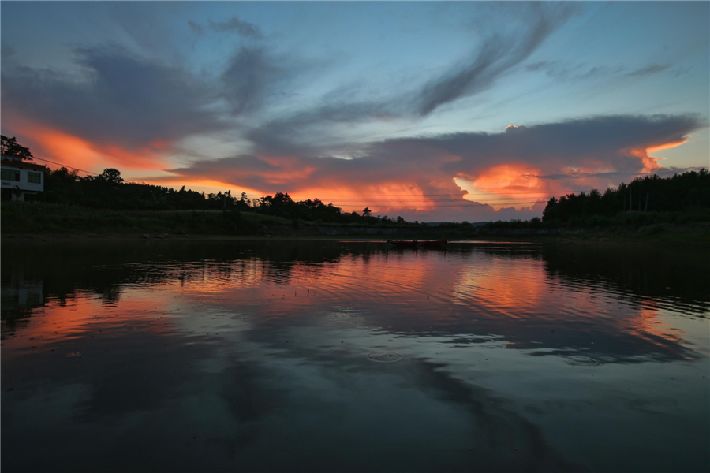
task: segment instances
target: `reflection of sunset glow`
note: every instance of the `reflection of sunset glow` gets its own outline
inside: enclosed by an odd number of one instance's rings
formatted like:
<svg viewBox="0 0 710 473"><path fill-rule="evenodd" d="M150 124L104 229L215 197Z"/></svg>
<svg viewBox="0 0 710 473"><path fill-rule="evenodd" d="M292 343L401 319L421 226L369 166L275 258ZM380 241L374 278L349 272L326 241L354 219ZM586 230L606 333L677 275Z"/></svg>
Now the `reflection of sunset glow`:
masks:
<svg viewBox="0 0 710 473"><path fill-rule="evenodd" d="M655 302L651 300L644 300L640 309L637 317L628 320L628 327L625 329L636 333L653 343L655 340L670 341L681 341L680 333L673 333L670 326L659 317L660 313L656 306Z"/></svg>
<svg viewBox="0 0 710 473"><path fill-rule="evenodd" d="M682 343L681 334L664 322L652 299L645 299L634 305L608 304L607 293L594 286L572 285L548 273L544 261L533 258L480 254L471 261L460 261L457 255L431 251L388 251L370 255L342 254L338 259L319 264L302 261L269 261L254 257L229 261L207 260L168 265L163 274L152 282L143 282L139 288L130 284L117 291L121 296L110 301L88 292L78 292L64 304L51 299L46 306L33 309L31 316L18 325L17 333L3 342L10 350L20 354L54 345L63 349L63 342L97 336L123 336L137 330L144 333L168 335L181 331L204 330L204 321L227 315L255 314L250 323L258 324L265 317L276 319L315 317L345 308L364 315L363 321L377 327L385 323L396 329L417 326L430 328L438 324L479 322L481 331L510 336L519 346L530 346L532 341L545 340L555 327L568 333L579 333L580 327L592 328L596 336L626 337L655 350L667 351ZM227 331L231 324L219 326Z"/></svg>
<svg viewBox="0 0 710 473"><path fill-rule="evenodd" d="M410 294L419 294L422 289L432 285L431 281L427 284L427 266L416 259L394 256L387 259L388 271L384 271L379 264L372 265L360 258L344 258L336 264L329 266L327 270L320 266L297 263L290 267L288 273L281 274L269 268L267 263L259 260L246 260L234 265L228 269L220 267L208 267L201 270L198 277L188 278L179 290L186 296L200 300L207 298L214 301L226 298L231 301L240 300L247 302L259 301L263 305L277 312L286 312L292 307L321 303L323 297L331 297L341 298L351 292L358 297L367 292L371 297ZM269 284L285 278L294 284ZM318 299L308 297L316 294L320 295Z"/></svg>
<svg viewBox="0 0 710 473"><path fill-rule="evenodd" d="M453 289L453 296L456 301L467 304L474 302L483 305L491 311L510 317L523 316L528 313L519 309L534 307L540 302L540 297L545 291L545 274L543 265L538 262L532 262L526 265L514 264L520 262L497 259L492 259L486 262L485 269L478 267L469 267L459 275Z"/></svg>
<svg viewBox="0 0 710 473"><path fill-rule="evenodd" d="M266 264L258 259L246 259L234 262L228 266L220 265L203 265L199 268L189 267L177 271L174 275L181 280L180 291L187 294L204 294L209 295L218 294L235 287L252 288L259 286L266 277L264 268Z"/></svg>
<svg viewBox="0 0 710 473"><path fill-rule="evenodd" d="M26 336L22 337L12 337L2 341L5 347L15 349L39 348L96 331L102 327L115 329L118 325L145 322L147 315L165 308L167 301L156 299L154 295L141 294L136 290L128 300L119 300L118 305L119 309L104 304L101 298L89 294L79 293L65 304L55 301L50 301L46 306L34 309L32 315L28 320L28 325L22 328ZM143 326L141 330L161 331L162 327L158 326L152 327Z"/></svg>
<svg viewBox="0 0 710 473"><path fill-rule="evenodd" d="M511 207L520 209L530 207L537 202L546 199L548 193L544 182L538 177L540 173L538 169L523 165L515 164L505 164L491 167L477 174L473 181L457 177L454 182L469 193L463 198L476 202L485 203L496 209Z"/></svg>

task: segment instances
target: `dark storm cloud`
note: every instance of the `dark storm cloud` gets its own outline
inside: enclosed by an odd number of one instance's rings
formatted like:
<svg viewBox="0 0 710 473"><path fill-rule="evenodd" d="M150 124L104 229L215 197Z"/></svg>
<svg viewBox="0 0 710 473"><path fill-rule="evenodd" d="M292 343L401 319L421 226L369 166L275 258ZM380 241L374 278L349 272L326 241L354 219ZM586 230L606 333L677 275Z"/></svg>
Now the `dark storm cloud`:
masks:
<svg viewBox="0 0 710 473"><path fill-rule="evenodd" d="M396 153L398 149L410 150L422 146L433 147L464 158L474 164L491 164L498 162L515 161L558 168L584 162L594 161L612 165L618 170L639 171L638 159L630 154L629 150L680 141L689 133L704 125L697 117L684 115L677 116L659 115L655 116L603 116L525 127L509 128L504 132L495 134L479 133L458 133L429 138L417 138L386 141L380 145L391 153Z"/></svg>
<svg viewBox="0 0 710 473"><path fill-rule="evenodd" d="M643 164L634 151L661 144L679 141L703 125L697 118L690 116L605 116L511 129L500 133L461 133L381 141L365 145L359 151L364 157L352 159L298 155L271 157L252 155L195 162L189 167L170 170L184 177L219 177L223 181L268 191L287 190L292 191L322 186L364 186L395 182L408 183L429 191L446 187L454 195L461 193L451 181L453 177L475 178L479 172L492 166L504 164L528 165L540 170L540 178L566 167L591 167L610 169L626 178L642 171Z"/></svg>
<svg viewBox="0 0 710 473"><path fill-rule="evenodd" d="M81 81L60 75L53 71L22 68L2 71L3 113L7 119L19 114L24 118L51 126L57 126L66 131L90 140L103 141L130 146L138 146L159 140L175 140L191 134L221 129L224 125L217 116L205 108L213 99L213 92L186 71L176 66L158 63L114 47L77 49L77 61L85 70L88 79Z"/></svg>
<svg viewBox="0 0 710 473"><path fill-rule="evenodd" d="M235 16L229 19L222 21L210 21L209 24L212 29L218 32L232 32L244 37L259 39L263 36L259 28L255 25L239 18Z"/></svg>
<svg viewBox="0 0 710 473"><path fill-rule="evenodd" d="M420 220L469 220L476 221L531 217L539 214L548 196L594 188L602 189L623 181L627 182L646 171L646 166L654 160L647 155L647 148L680 141L705 124L695 116L604 116L508 129L499 133L458 133L385 140L358 145L350 144L350 160L332 156L315 147L284 149L282 153L257 151L252 154L219 159L197 161L187 166L168 170L182 180L215 179L238 188L248 188L267 193L282 191L322 198L340 205L358 202L376 207L377 212ZM454 177L473 184L482 177L497 188L494 200L478 199L492 204L463 200L467 193L455 182ZM323 189L330 189L331 194L323 195Z"/></svg>
<svg viewBox="0 0 710 473"><path fill-rule="evenodd" d="M238 48L217 78L198 77L178 65L171 65L139 55L122 48L111 46L75 49L75 62L84 80L52 71L14 65L2 69L2 110L8 124L20 118L64 131L90 141L108 142L128 148L139 147L156 141L175 141L194 134L220 132L231 126L234 134L239 133L234 121L235 116L248 114L251 118L301 78L315 65L297 58L280 56L269 48ZM228 105L231 116L220 111L220 104Z"/></svg>
<svg viewBox="0 0 710 473"><path fill-rule="evenodd" d="M609 178L613 181L620 181L629 177L628 172L614 171L602 171L600 172L576 172L565 174L560 173L554 174L547 174L535 176L548 180L559 180ZM668 167L660 168L648 173L639 173L640 175L647 174L654 174L660 177L669 177L675 174L681 174L687 172L700 172L705 167L699 166L691 166L687 167Z"/></svg>
<svg viewBox="0 0 710 473"><path fill-rule="evenodd" d="M335 131L333 124L358 122L368 119L376 120L400 116L401 111L395 109L393 105L386 101L341 102L336 100L297 113L280 117L266 122L248 131L247 136L259 151L269 153L318 153L326 141L337 140L337 136L331 136Z"/></svg>

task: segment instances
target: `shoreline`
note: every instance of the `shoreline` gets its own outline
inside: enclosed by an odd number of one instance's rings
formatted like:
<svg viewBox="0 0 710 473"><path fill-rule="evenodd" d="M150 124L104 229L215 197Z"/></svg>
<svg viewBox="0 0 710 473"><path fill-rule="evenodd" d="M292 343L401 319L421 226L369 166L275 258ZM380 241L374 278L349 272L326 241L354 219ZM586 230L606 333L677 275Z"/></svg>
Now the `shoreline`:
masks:
<svg viewBox="0 0 710 473"><path fill-rule="evenodd" d="M289 236L279 235L235 235L213 234L150 234L128 233L100 233L82 232L78 233L57 233L35 234L22 233L12 234L2 234L0 237L3 242L29 241L38 242L93 241L229 241L327 241L384 243L392 239L421 240L436 240L426 236L406 236L374 235L293 235ZM468 237L458 237L447 239L449 243L470 241L513 242L519 243L531 242L532 238L498 237L481 235Z"/></svg>
<svg viewBox="0 0 710 473"><path fill-rule="evenodd" d="M37 202L27 203L4 203L2 207L2 231L0 235L2 242L31 241L46 242L89 241L385 241L389 239L446 240L526 241L538 243L601 245L627 245L632 244L702 248L710 247L710 214L634 214L622 215L615 219L592 223L578 222L563 224L546 223L539 220L483 223L453 222L435 224L414 222L345 222L297 219L253 212L141 210L133 211L99 209Z"/></svg>
<svg viewBox="0 0 710 473"><path fill-rule="evenodd" d="M389 239L409 239L414 240L447 239L450 243L459 242L502 243L506 242L515 243L604 246L627 246L631 244L644 246L679 245L676 249L688 248L710 248L710 226L701 226L701 228L683 227L650 234L638 231L632 228L621 230L585 231L581 229L570 229L557 233L536 234L532 233L482 233L466 235L444 235L440 238L435 238L429 235L396 234L390 235L352 235L348 234L312 235L303 234L285 235L241 235L194 233L102 232L59 232L37 233L0 233L0 241L5 244L29 242L38 243L101 242L230 242L249 242L282 241L287 242L310 241L384 243Z"/></svg>

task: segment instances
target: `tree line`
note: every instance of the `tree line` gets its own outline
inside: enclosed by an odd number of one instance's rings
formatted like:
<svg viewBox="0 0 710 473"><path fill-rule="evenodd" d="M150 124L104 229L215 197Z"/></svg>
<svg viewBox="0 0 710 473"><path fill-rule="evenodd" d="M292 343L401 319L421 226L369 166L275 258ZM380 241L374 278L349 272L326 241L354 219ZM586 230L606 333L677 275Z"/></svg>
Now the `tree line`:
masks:
<svg viewBox="0 0 710 473"><path fill-rule="evenodd" d="M627 212L642 213L707 211L710 207L710 174L706 168L699 171L690 171L664 178L654 175L635 179L630 184L622 183L615 189L610 188L601 193L597 190L576 194L572 193L559 197L553 197L548 201L543 213L543 222L553 224L585 223L591 219L603 219Z"/></svg>
<svg viewBox="0 0 710 473"><path fill-rule="evenodd" d="M103 209L126 210L203 210L248 211L272 215L298 220L347 223L393 223L388 216L372 216L372 211L366 206L361 213L353 211L346 212L331 203L325 203L318 199L309 199L297 202L292 199L289 194L280 192L251 200L243 191L238 197L232 195L230 191L212 193L196 192L183 186L178 190L157 185L124 182L119 169L110 168L95 176L79 176L76 170L70 170L65 167L53 170L45 167L44 191L36 196L34 200ZM30 150L18 143L16 137L9 137L2 135L0 144L3 158L8 157L23 160L32 160L33 156ZM406 223L402 217L397 217L396 222L400 224Z"/></svg>
<svg viewBox="0 0 710 473"><path fill-rule="evenodd" d="M83 177L63 167L55 170L45 169L45 191L37 196L38 200L97 208L124 210L204 210L247 211L299 220L346 223L390 223L394 221L386 216L372 216L371 210L367 207L361 212L346 212L331 203L325 203L318 199L294 201L288 193L280 192L251 200L244 191L237 197L229 191L206 194L182 187L178 190L157 185L124 182L118 169L105 169L100 175ZM710 209L710 174L706 168L662 178L656 175L638 178L628 184L622 183L615 189L609 188L602 193L595 189L588 192L573 193L549 199L543 213L542 223L556 225L593 223L625 213L689 212L696 210ZM400 224L408 223L398 216L396 222Z"/></svg>
<svg viewBox="0 0 710 473"><path fill-rule="evenodd" d="M212 193L197 192L183 186L178 190L172 188L149 184L124 182L118 169L107 169L95 176L80 177L76 171L63 167L58 169L45 169L45 190L34 198L45 202L78 205L93 208L121 210L205 210L244 211L272 215L297 220L348 223L389 223L393 221L386 216L372 216L369 208L363 209L362 213L354 212L346 212L331 203L325 203L318 199L308 199L295 202L288 193L279 192L275 194L251 199L243 192L238 196L232 195L231 191ZM397 223L407 223L398 216Z"/></svg>

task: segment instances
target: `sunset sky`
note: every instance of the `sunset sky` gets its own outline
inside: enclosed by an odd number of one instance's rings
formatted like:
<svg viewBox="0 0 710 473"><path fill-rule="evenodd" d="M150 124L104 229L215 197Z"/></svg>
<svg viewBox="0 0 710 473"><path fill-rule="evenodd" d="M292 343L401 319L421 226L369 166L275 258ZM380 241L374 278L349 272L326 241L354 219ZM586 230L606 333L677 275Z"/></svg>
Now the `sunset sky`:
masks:
<svg viewBox="0 0 710 473"><path fill-rule="evenodd" d="M15 136L41 158L96 173L107 167L119 168L127 180L208 191L247 191L251 197L283 191L297 199L318 197L350 210L369 206L375 213L421 220L490 220L538 216L550 195L611 186L648 172L665 174L709 165L710 3L377 3L2 3L2 134Z"/></svg>

